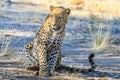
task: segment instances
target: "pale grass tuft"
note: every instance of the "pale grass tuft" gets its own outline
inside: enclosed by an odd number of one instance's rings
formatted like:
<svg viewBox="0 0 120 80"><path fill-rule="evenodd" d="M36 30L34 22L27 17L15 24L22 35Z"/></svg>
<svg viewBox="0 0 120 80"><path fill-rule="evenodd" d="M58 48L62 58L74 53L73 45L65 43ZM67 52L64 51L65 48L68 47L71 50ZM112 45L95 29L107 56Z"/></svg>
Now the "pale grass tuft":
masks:
<svg viewBox="0 0 120 80"><path fill-rule="evenodd" d="M0 40L2 44L1 47L1 51L0 54L1 52L0 56L7 56L11 55L10 48L9 47L11 43L11 37L9 36L3 36L3 38L2 36Z"/></svg>
<svg viewBox="0 0 120 80"><path fill-rule="evenodd" d="M10 56L12 54L9 52L2 52L4 53L0 53L0 56Z"/></svg>
<svg viewBox="0 0 120 80"><path fill-rule="evenodd" d="M107 22L106 18L105 20L101 15L101 17L97 15L95 15L91 13L89 18L90 18L91 21L94 22L94 26L93 26L89 29L93 29L92 28L94 29L90 31L92 32L93 30L93 46L92 50L100 52L98 51L102 51L108 48L109 46L109 42L111 34L111 26L110 28L107 24L106 26ZM108 30L104 31L102 31L106 28Z"/></svg>
<svg viewBox="0 0 120 80"><path fill-rule="evenodd" d="M97 33L94 33L93 38L94 36L93 41L93 49L94 51L98 51L99 52L104 50L108 48L109 47L110 33L110 29L107 30L107 32L103 33L103 24L101 24L99 23L97 27L98 27L98 29Z"/></svg>

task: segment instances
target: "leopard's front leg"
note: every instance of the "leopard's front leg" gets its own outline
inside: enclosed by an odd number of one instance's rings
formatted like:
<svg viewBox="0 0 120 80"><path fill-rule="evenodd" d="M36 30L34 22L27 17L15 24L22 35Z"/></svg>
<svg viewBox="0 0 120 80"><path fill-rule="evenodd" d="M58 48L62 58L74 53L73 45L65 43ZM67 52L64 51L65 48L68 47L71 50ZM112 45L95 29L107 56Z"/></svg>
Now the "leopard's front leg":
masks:
<svg viewBox="0 0 120 80"><path fill-rule="evenodd" d="M51 54L48 61L49 68L48 68L51 73L53 73L55 71L55 67L58 60L59 56L61 53L60 49L54 49Z"/></svg>
<svg viewBox="0 0 120 80"><path fill-rule="evenodd" d="M50 76L49 70L48 69L48 65L46 57L47 55L46 47L45 43L41 43L39 46L39 52L38 50L39 54L38 52L39 64L39 75L42 76Z"/></svg>
<svg viewBox="0 0 120 80"><path fill-rule="evenodd" d="M32 65L30 66L26 66L26 68L25 66L26 70L38 71L39 69L38 65L39 67L39 65L37 57L36 59L37 53L36 55L35 51L31 51L33 50L33 44L34 46L33 42L29 42L31 43L27 44L25 48L26 48L27 58L31 61ZM35 47L34 48L35 50Z"/></svg>

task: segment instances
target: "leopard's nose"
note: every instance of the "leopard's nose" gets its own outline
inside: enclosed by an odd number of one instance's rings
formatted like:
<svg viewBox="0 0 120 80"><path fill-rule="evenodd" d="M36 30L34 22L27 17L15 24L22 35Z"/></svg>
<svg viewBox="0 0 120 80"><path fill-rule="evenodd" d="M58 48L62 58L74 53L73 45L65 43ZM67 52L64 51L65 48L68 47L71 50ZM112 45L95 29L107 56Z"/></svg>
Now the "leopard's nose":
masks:
<svg viewBox="0 0 120 80"><path fill-rule="evenodd" d="M53 27L57 26L55 25L57 24L53 24Z"/></svg>

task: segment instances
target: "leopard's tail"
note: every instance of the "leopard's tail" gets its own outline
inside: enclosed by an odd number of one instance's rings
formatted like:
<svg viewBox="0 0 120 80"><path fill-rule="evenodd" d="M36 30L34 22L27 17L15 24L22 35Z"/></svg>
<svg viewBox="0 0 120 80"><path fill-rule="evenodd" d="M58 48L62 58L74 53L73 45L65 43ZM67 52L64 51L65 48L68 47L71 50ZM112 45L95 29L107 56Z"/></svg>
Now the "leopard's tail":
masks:
<svg viewBox="0 0 120 80"><path fill-rule="evenodd" d="M91 66L89 69L81 69L73 67L69 67L64 65L60 65L59 69L57 70L62 70L67 71L71 73L77 73L75 72L80 73L85 73L95 71L95 70L97 66L94 61L93 59L95 56L93 53L89 55L91 56L88 57L89 62Z"/></svg>
<svg viewBox="0 0 120 80"><path fill-rule="evenodd" d="M95 57L94 53L90 54L90 56L88 58L89 62L91 66L92 67L88 70L92 71L96 71L95 70L97 66L93 60L94 56Z"/></svg>

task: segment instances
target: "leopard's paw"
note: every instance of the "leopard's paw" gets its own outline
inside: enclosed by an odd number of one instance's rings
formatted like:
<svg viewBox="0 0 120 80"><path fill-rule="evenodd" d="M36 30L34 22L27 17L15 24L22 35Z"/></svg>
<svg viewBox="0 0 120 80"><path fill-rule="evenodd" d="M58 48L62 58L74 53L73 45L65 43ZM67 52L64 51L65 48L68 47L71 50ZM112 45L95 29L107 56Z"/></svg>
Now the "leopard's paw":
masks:
<svg viewBox="0 0 120 80"><path fill-rule="evenodd" d="M26 66L25 69L28 70L35 71L39 71L39 67L35 66L35 65L31 66Z"/></svg>

